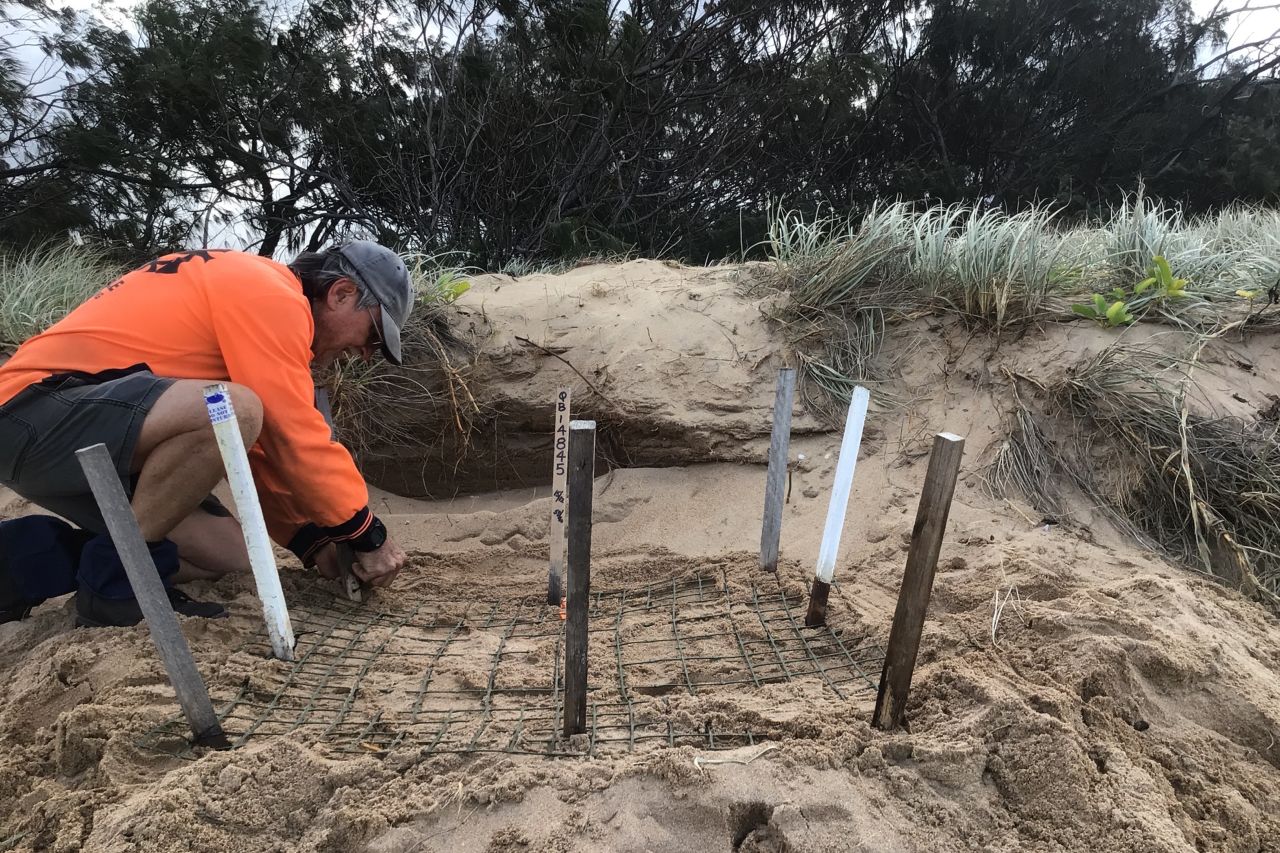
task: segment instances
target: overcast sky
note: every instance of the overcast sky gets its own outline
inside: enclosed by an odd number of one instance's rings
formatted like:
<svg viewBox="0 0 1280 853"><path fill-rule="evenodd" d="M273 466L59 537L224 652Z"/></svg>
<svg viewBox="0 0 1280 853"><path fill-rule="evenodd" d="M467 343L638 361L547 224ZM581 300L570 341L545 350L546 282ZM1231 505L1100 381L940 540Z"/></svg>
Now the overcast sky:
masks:
<svg viewBox="0 0 1280 853"><path fill-rule="evenodd" d="M1244 44L1270 35L1280 30L1280 8L1263 8L1278 5L1270 0L1222 0L1192 0L1192 6L1197 15L1202 17L1212 13L1220 4L1223 9L1238 9L1253 8L1253 11L1246 11L1234 16L1226 27L1230 45Z"/></svg>

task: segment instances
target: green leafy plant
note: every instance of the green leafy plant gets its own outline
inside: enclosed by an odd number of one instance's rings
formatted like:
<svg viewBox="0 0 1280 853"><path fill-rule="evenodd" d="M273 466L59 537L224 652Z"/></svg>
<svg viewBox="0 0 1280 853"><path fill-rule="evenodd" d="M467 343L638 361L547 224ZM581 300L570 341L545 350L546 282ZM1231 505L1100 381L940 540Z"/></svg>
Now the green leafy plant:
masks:
<svg viewBox="0 0 1280 853"><path fill-rule="evenodd" d="M1110 302L1102 295L1096 293L1092 295L1092 305L1078 304L1072 306L1072 311L1078 315L1095 321L1107 327L1112 328L1132 323L1135 318L1130 312L1128 303L1124 299L1125 294L1120 288L1113 290L1111 295L1116 298Z"/></svg>
<svg viewBox="0 0 1280 853"><path fill-rule="evenodd" d="M1148 270L1149 276L1137 284L1134 291L1135 295L1143 295L1149 288L1157 299L1177 298L1186 296L1185 287L1188 282L1183 278L1178 278L1173 275L1169 262L1160 254L1153 257L1153 264Z"/></svg>
<svg viewBox="0 0 1280 853"><path fill-rule="evenodd" d="M453 303L471 288L471 284L463 278L459 270L445 269L440 273L435 286L435 294L437 299L446 304Z"/></svg>

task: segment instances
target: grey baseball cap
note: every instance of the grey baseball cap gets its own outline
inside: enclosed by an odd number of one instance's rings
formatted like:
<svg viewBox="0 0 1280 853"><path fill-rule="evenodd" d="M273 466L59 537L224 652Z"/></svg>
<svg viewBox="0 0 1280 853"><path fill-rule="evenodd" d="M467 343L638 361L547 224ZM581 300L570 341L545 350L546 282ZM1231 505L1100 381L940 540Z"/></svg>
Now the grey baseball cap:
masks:
<svg viewBox="0 0 1280 853"><path fill-rule="evenodd" d="M357 240L335 247L338 253L353 270L361 285L378 301L381 307L381 334L384 356L395 365L402 365L401 333L410 315L414 301L412 282L405 263L394 251L372 241Z"/></svg>

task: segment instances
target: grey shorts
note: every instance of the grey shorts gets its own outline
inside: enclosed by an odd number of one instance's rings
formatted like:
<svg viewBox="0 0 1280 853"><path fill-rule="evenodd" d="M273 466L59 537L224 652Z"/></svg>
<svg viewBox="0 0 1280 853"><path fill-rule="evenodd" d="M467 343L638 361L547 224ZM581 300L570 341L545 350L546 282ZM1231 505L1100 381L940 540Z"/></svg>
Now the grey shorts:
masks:
<svg viewBox="0 0 1280 853"><path fill-rule="evenodd" d="M0 408L0 483L36 504L94 533L105 533L105 526L75 453L79 449L103 442L109 451L127 493L132 494L131 464L143 421L159 397L176 380L158 377L142 367L95 375L61 375L29 387Z"/></svg>

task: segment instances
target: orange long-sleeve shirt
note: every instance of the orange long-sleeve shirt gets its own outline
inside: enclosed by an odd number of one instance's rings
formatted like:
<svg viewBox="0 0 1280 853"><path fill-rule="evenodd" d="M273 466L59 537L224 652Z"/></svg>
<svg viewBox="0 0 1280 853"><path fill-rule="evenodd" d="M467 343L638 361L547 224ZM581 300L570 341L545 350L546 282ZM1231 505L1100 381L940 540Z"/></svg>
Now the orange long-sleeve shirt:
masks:
<svg viewBox="0 0 1280 853"><path fill-rule="evenodd" d="M251 388L261 399L265 418L258 442L250 451L250 461L271 537L308 559L325 540L355 538L371 524L367 488L348 451L330 438L330 430L314 403L314 385L310 370L314 324L310 305L296 276L285 266L258 256L230 251L199 251L166 256L113 282L46 331L25 342L0 369L0 406L30 385L57 373L74 372L94 373L145 363L159 377L235 382Z"/></svg>

